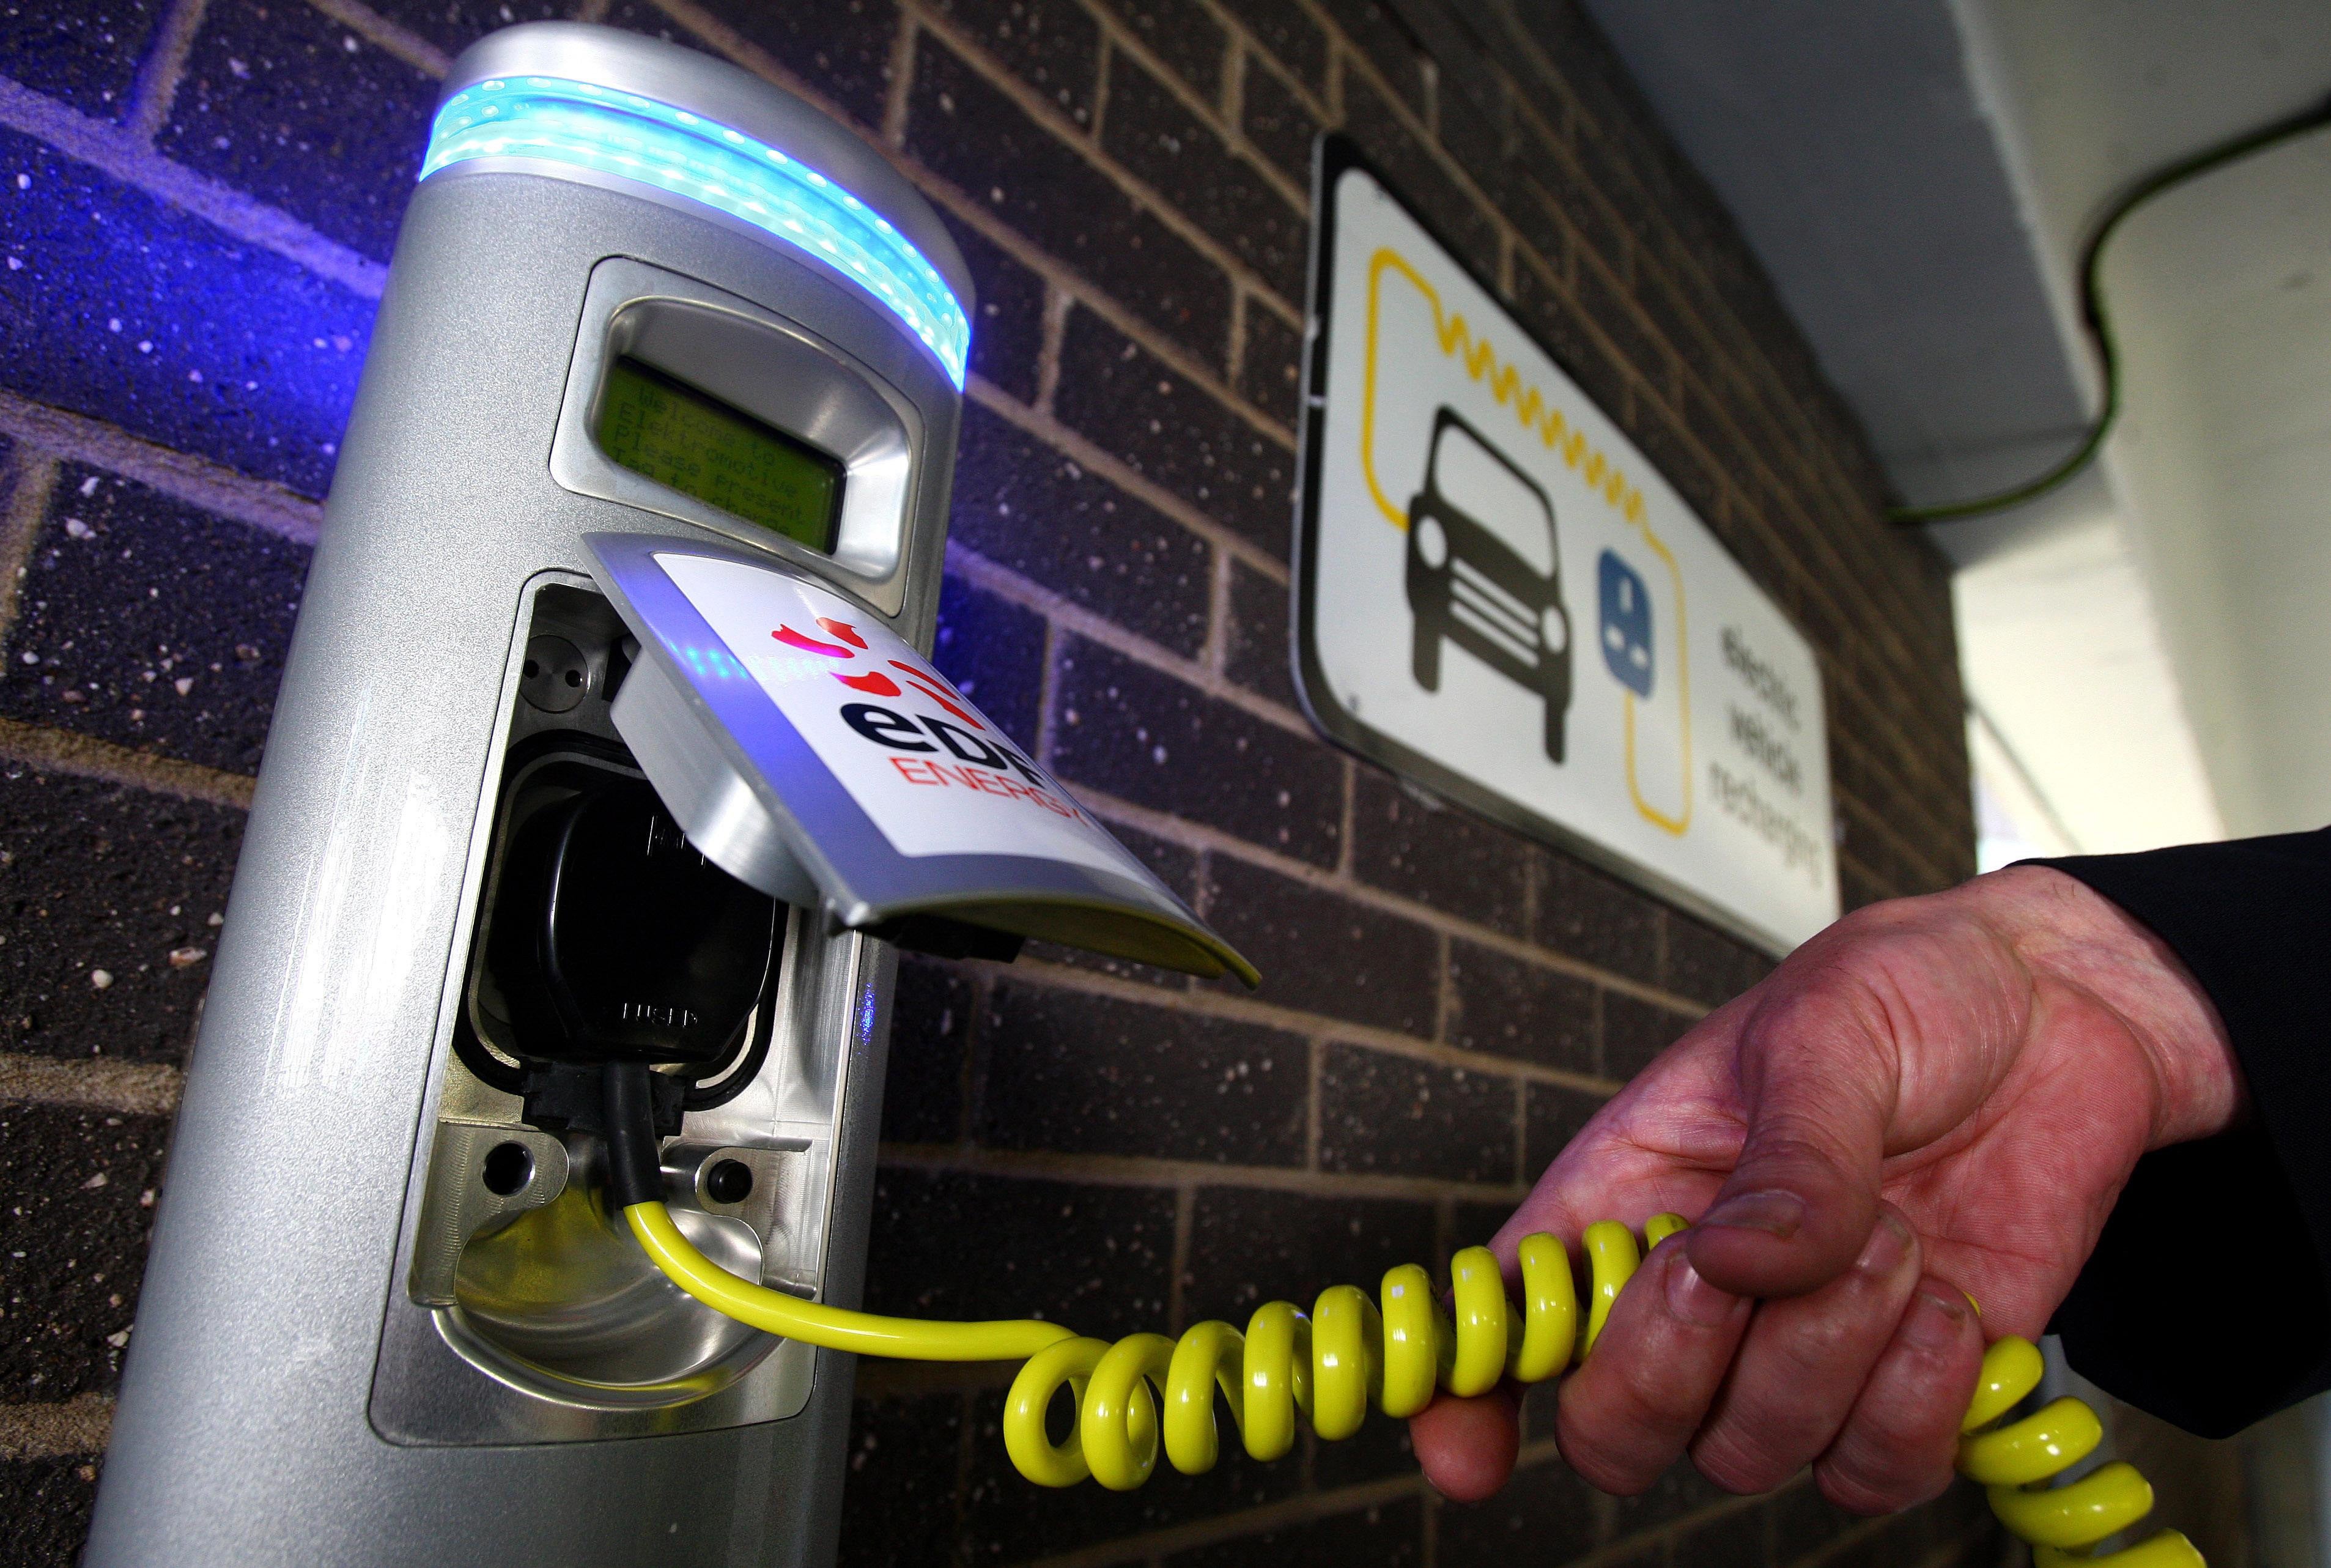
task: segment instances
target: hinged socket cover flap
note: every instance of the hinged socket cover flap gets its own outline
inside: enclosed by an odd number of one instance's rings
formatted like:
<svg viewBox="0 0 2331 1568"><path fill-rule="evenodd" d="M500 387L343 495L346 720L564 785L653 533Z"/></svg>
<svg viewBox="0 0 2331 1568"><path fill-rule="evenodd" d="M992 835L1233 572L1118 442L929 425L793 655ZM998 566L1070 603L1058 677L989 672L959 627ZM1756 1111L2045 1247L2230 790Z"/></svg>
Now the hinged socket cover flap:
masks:
<svg viewBox="0 0 2331 1568"><path fill-rule="evenodd" d="M1255 985L1256 969L1193 914L1054 780L877 617L813 579L768 558L704 541L627 534L586 535L598 564L595 577L642 645L611 711L614 722L692 843L731 874L779 899L821 909L839 926L865 929L909 916L935 916L1212 977L1228 972Z"/></svg>

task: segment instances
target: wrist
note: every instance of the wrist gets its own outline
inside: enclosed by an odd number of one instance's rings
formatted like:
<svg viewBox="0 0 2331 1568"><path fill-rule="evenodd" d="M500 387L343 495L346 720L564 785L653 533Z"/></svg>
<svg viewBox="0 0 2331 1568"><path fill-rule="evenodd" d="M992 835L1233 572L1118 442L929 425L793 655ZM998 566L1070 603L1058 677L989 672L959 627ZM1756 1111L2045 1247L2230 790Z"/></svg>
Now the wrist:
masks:
<svg viewBox="0 0 2331 1568"><path fill-rule="evenodd" d="M2247 1112L2247 1089L2225 1025L2210 996L2173 949L2134 917L2078 879L2049 867L2024 864L1991 874L1968 886L1982 892L1996 924L2035 981L2049 981L2083 993L2117 1016L2146 1055L2157 1084L2155 1112L2148 1149L2208 1136L2234 1126Z"/></svg>

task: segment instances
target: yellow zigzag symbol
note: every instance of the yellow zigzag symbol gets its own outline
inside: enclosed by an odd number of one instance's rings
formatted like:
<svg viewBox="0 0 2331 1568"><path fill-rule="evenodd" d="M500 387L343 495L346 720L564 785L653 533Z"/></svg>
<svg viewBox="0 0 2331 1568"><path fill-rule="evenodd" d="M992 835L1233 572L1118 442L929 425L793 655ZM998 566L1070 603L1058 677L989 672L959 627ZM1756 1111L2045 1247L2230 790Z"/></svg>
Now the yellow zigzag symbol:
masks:
<svg viewBox="0 0 2331 1568"><path fill-rule="evenodd" d="M1525 385L1513 365L1501 363L1488 339L1475 337L1464 314L1446 312L1436 290L1397 251L1384 246L1370 260L1361 447L1365 473L1376 506L1395 527L1406 529L1406 512L1385 497L1373 463L1375 394L1376 381L1378 299L1383 272L1394 269L1409 280L1431 305L1441 351L1461 361L1471 379L1487 384L1496 402L1510 405L1522 426L1537 433L1543 442L1631 523L1641 525L1644 510L1642 497L1620 470L1532 385Z"/></svg>

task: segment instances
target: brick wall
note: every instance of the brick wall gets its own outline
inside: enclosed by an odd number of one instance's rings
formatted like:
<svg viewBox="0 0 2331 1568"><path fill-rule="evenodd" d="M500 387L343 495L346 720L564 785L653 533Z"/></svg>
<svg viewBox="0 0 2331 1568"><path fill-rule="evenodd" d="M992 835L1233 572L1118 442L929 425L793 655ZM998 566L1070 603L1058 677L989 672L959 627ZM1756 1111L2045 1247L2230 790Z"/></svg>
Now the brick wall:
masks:
<svg viewBox="0 0 2331 1568"><path fill-rule="evenodd" d="M1270 974L1258 996L1045 949L1010 967L910 961L902 974L869 1303L894 1312L1052 1316L1103 1334L1228 1316L1481 1238L1591 1108L1698 1015L1764 971L1754 953L1579 864L1418 796L1319 743L1295 710L1285 662L1287 565L1309 137L1343 125L1459 240L1814 641L1823 661L1848 903L1944 886L1971 872L1972 833L1946 582L1934 556L1881 525L1878 470L1718 208L1660 135L1597 36L1560 0L585 0L582 14L729 55L851 120L928 194L958 234L981 290L938 660ZM0 12L0 1563L69 1561L86 1523L178 1080L324 489L439 73L481 29L567 8L541 0L14 0ZM1511 1560L1754 1567L1977 1560L1994 1551L1969 1494L1876 1525L1836 1516L1803 1480L1771 1499L1730 1500L1681 1471L1642 1499L1600 1498L1566 1478L1536 1411L1517 1484L1482 1509L1442 1505L1417 1479L1398 1428L1126 1496L1037 1494L1007 1471L997 1434L1000 1376L879 1364L862 1369L842 1554L848 1563L1481 1563Z"/></svg>

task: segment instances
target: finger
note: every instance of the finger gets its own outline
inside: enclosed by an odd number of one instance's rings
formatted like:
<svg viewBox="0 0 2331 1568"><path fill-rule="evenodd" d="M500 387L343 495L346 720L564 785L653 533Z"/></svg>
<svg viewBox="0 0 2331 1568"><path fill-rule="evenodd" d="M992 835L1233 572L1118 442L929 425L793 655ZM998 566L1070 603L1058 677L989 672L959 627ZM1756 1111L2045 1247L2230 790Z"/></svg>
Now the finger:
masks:
<svg viewBox="0 0 2331 1568"><path fill-rule="evenodd" d="M1488 1498L1503 1486L1514 1468L1520 1439L1518 1395L1511 1389L1501 1387L1478 1398L1460 1398L1444 1392L1410 1421L1411 1440L1426 1478L1442 1497L1469 1504Z"/></svg>
<svg viewBox="0 0 2331 1568"><path fill-rule="evenodd" d="M1875 1218L1879 1170L1896 1082L1890 1033L1865 984L1840 965L1815 965L1781 987L1745 1021L1735 1057L1747 1112L1747 1132L1734 1169L1689 1236L1694 1266L1715 1286L1733 1293L1765 1297L1803 1295L1843 1273L1860 1252Z"/></svg>
<svg viewBox="0 0 2331 1568"><path fill-rule="evenodd" d="M1961 1421L1967 1411L1984 1350L1982 1336L1965 1297L1947 1282L1928 1275L1921 1279L1892 1339L1873 1370L1836 1440L1814 1466L1819 1487L1837 1506L1872 1516L1895 1511L1935 1497L1949 1484Z"/></svg>
<svg viewBox="0 0 2331 1568"><path fill-rule="evenodd" d="M1560 1390L1557 1433L1559 1448L1566 1462L1592 1485L1618 1495L1634 1495L1650 1487L1681 1455L1709 1406L1749 1318L1750 1302L1716 1288L1697 1273L1679 1238L1659 1246L1616 1302L1593 1352Z"/></svg>
<svg viewBox="0 0 2331 1568"><path fill-rule="evenodd" d="M1705 1476L1727 1490L1744 1494L1773 1490L1830 1448L1845 1424L1869 1377L1890 1342L1920 1278L1921 1250L1908 1221L1889 1206L1882 1209L1860 1255L1849 1271L1810 1295L1765 1303L1753 1317L1716 1405L1690 1445L1693 1460Z"/></svg>

